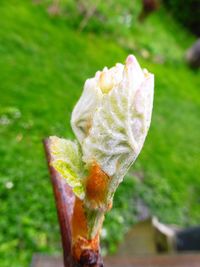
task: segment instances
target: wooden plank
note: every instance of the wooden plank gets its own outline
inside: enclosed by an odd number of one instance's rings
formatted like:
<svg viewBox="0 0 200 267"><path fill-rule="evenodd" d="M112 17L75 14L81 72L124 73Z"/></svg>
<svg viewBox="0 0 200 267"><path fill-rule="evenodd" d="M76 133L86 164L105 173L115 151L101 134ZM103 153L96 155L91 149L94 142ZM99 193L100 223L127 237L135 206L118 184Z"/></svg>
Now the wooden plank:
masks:
<svg viewBox="0 0 200 267"><path fill-rule="evenodd" d="M196 255L197 254L186 254L184 255L171 255L153 256L133 258L134 259L128 258L112 258L106 260L108 261L105 261L105 267L157 267L199 267L200 265L200 254Z"/></svg>
<svg viewBox="0 0 200 267"><path fill-rule="evenodd" d="M105 267L160 267L199 267L200 265L200 254L177 254L175 255L168 255L152 256L142 257L126 258L110 257L106 259L105 260ZM64 267L62 257L60 256L34 255L31 267Z"/></svg>
<svg viewBox="0 0 200 267"><path fill-rule="evenodd" d="M36 254L37 255L34 255L32 260L31 267L64 267L63 260L64 259L60 256L52 256Z"/></svg>

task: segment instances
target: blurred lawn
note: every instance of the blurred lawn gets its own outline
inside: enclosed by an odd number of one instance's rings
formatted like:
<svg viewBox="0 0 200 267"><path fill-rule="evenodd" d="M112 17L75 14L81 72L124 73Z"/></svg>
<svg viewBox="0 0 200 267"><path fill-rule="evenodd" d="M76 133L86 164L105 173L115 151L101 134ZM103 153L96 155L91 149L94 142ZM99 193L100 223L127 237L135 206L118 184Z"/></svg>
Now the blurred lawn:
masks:
<svg viewBox="0 0 200 267"><path fill-rule="evenodd" d="M55 208L42 147L42 139L47 136L54 135L73 138L69 123L71 111L81 93L84 81L105 65L111 66L117 62L123 62L129 52L135 53L141 64L155 74L156 81L154 109L152 125L142 153L116 194L113 211L106 218L103 240L105 245L111 253L115 250L117 242L123 237L123 233L137 220L137 210L134 201L142 199L149 208L152 214L157 215L163 222L187 225L199 223L200 217L200 158L199 154L200 140L200 73L188 69L183 59L185 49L191 44L194 38L173 22L171 17L162 9L150 17L144 24L140 25L135 21L133 27L125 30L122 26L113 27L111 33L105 29L97 34L91 31L79 32L62 18L50 18L43 7L34 5L29 1L1 0L0 10L0 137L0 267L17 267L28 266L33 252L45 252L54 253L59 251L59 234Z"/></svg>

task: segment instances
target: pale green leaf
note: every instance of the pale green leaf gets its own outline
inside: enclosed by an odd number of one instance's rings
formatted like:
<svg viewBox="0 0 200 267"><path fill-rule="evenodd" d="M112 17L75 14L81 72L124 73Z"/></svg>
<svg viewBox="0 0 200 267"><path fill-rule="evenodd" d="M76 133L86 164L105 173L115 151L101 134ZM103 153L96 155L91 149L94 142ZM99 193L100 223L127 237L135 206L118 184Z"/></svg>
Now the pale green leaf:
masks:
<svg viewBox="0 0 200 267"><path fill-rule="evenodd" d="M81 153L80 148L77 142L72 142L72 141L56 137L51 137L50 140L50 148L52 159L51 164L60 174L66 181L66 182L72 189L75 195L81 199L83 199L85 195L85 193L83 183L83 178L85 174L84 171L84 166L82 162L82 157Z"/></svg>

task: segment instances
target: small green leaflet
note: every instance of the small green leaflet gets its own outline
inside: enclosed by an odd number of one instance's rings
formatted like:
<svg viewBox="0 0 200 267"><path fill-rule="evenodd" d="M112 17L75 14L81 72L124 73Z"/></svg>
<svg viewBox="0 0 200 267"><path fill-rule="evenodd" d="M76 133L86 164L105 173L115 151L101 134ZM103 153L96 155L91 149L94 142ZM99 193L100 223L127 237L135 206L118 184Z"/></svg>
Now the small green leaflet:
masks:
<svg viewBox="0 0 200 267"><path fill-rule="evenodd" d="M84 187L82 181L83 176L84 178L84 171L83 173L84 167L82 161L82 157L81 153L80 148L77 142L73 142L69 140L60 138L53 136L54 137L50 137L50 148L52 159L51 164L59 173L66 181L69 186L71 186L73 191L75 195L81 199L84 199L85 195L85 192Z"/></svg>

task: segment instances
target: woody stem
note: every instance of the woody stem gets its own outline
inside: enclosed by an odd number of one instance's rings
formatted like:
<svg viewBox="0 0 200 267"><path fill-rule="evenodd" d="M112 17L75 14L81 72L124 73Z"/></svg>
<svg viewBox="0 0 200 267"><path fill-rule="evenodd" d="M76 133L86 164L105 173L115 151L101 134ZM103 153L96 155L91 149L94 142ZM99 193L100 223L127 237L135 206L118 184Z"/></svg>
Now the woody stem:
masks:
<svg viewBox="0 0 200 267"><path fill-rule="evenodd" d="M69 186L65 182L64 180L54 168L50 165L51 159L50 146L50 142L49 138L44 140L44 147L46 154L52 184L53 188L56 206L59 223L63 250L64 264L65 267L103 267L99 244L99 236L97 235L95 239L88 240L86 234L84 227L84 224L80 225L79 223L81 214L82 204L77 206L77 199ZM78 229L77 236L82 236L87 246L80 244L80 250L78 253L74 253L75 246L79 245L79 242L75 243L78 239L75 238L76 233L74 224L79 225ZM84 231L80 234L79 231Z"/></svg>

